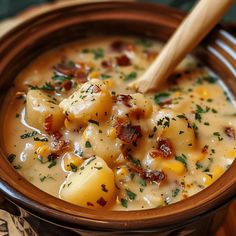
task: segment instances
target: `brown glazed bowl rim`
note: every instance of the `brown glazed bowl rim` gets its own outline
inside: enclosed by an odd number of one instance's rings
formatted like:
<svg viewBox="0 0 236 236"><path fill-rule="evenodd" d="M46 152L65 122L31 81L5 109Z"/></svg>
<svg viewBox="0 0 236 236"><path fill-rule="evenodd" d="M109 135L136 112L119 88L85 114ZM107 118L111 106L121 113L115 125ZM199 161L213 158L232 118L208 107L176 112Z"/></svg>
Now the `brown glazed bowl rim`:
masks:
<svg viewBox="0 0 236 236"><path fill-rule="evenodd" d="M126 230L147 229L171 226L181 224L186 221L190 221L219 207L235 197L236 189L236 162L214 183L204 190L193 196L174 204L156 209L133 211L96 211L80 207L61 200L50 195L40 190L27 181L17 172L12 167L9 163L1 147L0 152L0 190L6 198L36 216L49 221L66 226L95 229L100 230ZM133 2L118 2L107 2L91 3L75 6L82 11L100 11L105 15L102 9L108 10L121 9L139 17L146 14L148 21L152 21L153 14L162 14L162 20L168 17L172 18L172 22L168 23L172 28L176 28L184 14L175 9L156 4L148 4ZM17 46L4 54L4 46L6 49L11 42L16 40L21 31L28 27L46 19L50 18L50 14L55 15L59 14L62 10L68 12L73 12L74 6L67 6L40 15L26 21L9 32L0 39L0 56L4 55L4 59L0 60L0 78L1 78L1 71L10 61L12 51L17 50ZM3 82L0 80L0 88ZM107 12L108 18L111 17ZM123 18L128 17L122 15ZM118 17L116 20L122 19Z"/></svg>

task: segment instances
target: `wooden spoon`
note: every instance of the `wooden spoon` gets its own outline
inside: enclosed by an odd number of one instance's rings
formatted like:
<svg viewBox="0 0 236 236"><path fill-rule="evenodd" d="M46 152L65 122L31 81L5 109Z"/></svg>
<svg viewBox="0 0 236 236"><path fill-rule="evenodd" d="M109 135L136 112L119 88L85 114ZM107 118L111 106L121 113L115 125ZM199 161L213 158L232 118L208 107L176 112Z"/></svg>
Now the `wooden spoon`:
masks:
<svg viewBox="0 0 236 236"><path fill-rule="evenodd" d="M190 13L181 24L167 43L161 52L146 72L139 78L135 81L128 85L141 92L147 92L157 90L159 85L163 83L173 71L175 68L181 61L206 35L218 22L224 14L234 2L234 0L200 0Z"/></svg>

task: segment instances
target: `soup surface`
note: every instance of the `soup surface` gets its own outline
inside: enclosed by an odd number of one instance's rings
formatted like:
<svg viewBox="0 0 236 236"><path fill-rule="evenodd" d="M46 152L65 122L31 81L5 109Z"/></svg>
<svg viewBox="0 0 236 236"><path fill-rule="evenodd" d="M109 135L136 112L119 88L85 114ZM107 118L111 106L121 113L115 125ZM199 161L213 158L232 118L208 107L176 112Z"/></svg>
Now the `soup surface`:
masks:
<svg viewBox="0 0 236 236"><path fill-rule="evenodd" d="M148 39L121 37L106 37L72 43L53 50L39 57L20 73L11 89L5 102L6 107L4 128L5 146L9 161L27 180L47 193L78 205L94 209L103 208L115 210L129 210L161 207L184 199L200 191L211 184L227 170L236 156L236 110L231 96L220 79L191 56L186 57L159 92L144 95L127 87L128 83L142 75L160 51L162 44Z"/></svg>

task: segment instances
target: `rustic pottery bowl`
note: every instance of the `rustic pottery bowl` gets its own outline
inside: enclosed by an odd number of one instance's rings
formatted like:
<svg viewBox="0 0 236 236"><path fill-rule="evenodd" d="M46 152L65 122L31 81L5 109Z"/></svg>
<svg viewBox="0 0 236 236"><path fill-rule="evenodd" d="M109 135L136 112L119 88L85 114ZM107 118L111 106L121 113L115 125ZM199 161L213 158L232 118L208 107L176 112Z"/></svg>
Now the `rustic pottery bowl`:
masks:
<svg viewBox="0 0 236 236"><path fill-rule="evenodd" d="M221 223L228 205L236 196L236 161L224 175L208 188L189 198L174 204L157 209L125 212L103 211L94 211L70 204L47 194L29 183L12 168L5 155L3 143L0 143L0 175L1 207L11 213L18 227L25 228L26 235L108 235L112 234L117 235L144 235L148 234L157 235L211 235ZM184 14L174 9L158 5L128 2L105 2L70 6L57 9L35 17L20 25L0 39L0 75L1 103L3 103L6 92L19 72L36 57L43 52L64 43L95 35L122 34L147 36L166 41L183 19ZM215 30L196 52L207 65L224 79L234 95L236 96L235 76L235 39L224 29L220 28ZM2 104L1 120L4 114L4 108Z"/></svg>

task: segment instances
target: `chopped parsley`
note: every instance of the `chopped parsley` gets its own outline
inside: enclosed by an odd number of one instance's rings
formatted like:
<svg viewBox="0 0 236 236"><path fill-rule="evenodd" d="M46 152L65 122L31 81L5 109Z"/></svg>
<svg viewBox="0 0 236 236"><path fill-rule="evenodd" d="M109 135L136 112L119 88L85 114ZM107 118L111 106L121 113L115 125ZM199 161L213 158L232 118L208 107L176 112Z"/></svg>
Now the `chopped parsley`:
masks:
<svg viewBox="0 0 236 236"><path fill-rule="evenodd" d="M66 77L68 76L54 74L52 78L52 80L53 80L58 83L62 83L68 80L71 80L71 77Z"/></svg>
<svg viewBox="0 0 236 236"><path fill-rule="evenodd" d="M124 81L129 81L137 78L137 72L133 71L128 74L126 76L125 74Z"/></svg>
<svg viewBox="0 0 236 236"><path fill-rule="evenodd" d="M173 190L172 191L172 197L175 197L179 194L180 190L181 189L177 188Z"/></svg>
<svg viewBox="0 0 236 236"><path fill-rule="evenodd" d="M91 148L92 147L91 143L87 140L85 143L85 147L87 148Z"/></svg>
<svg viewBox="0 0 236 236"><path fill-rule="evenodd" d="M48 138L44 137L40 138L38 137L34 137L34 141L47 142L48 142Z"/></svg>
<svg viewBox="0 0 236 236"><path fill-rule="evenodd" d="M83 48L82 53L92 53L94 57L95 60L99 59L104 57L104 50L102 48L98 48L96 49L84 49Z"/></svg>
<svg viewBox="0 0 236 236"><path fill-rule="evenodd" d="M162 118L157 121L157 125L160 126L162 126L164 128L169 127L170 123L170 118L166 116Z"/></svg>
<svg viewBox="0 0 236 236"><path fill-rule="evenodd" d="M156 104L160 104L164 101L165 101L170 97L170 93L166 92L161 92L163 93L159 93L154 96L154 100Z"/></svg>
<svg viewBox="0 0 236 236"><path fill-rule="evenodd" d="M133 192L127 189L125 189L126 191L126 193L129 199L131 200L135 200L135 199L137 195Z"/></svg>
<svg viewBox="0 0 236 236"><path fill-rule="evenodd" d="M137 40L136 43L143 46L143 47L148 48L152 46L153 45L153 41L149 39L145 38L141 38Z"/></svg>
<svg viewBox="0 0 236 236"><path fill-rule="evenodd" d="M213 135L217 137L219 141L222 141L223 140L223 136L222 138L219 132L214 132Z"/></svg>
<svg viewBox="0 0 236 236"><path fill-rule="evenodd" d="M72 163L70 163L71 171L73 172L77 172L78 167Z"/></svg>
<svg viewBox="0 0 236 236"><path fill-rule="evenodd" d="M49 161L48 169L49 168L50 168L54 167L57 163L55 159L53 159Z"/></svg>
<svg viewBox="0 0 236 236"><path fill-rule="evenodd" d="M179 156L175 156L175 160L176 160L184 164L185 167L187 167L187 159L186 155L182 154Z"/></svg>
<svg viewBox="0 0 236 236"><path fill-rule="evenodd" d="M128 207L128 200L126 199L121 198L121 205L126 208Z"/></svg>
<svg viewBox="0 0 236 236"><path fill-rule="evenodd" d="M38 132L36 131L31 131L33 132L29 132L21 135L20 138L23 139L29 138L34 136L38 134Z"/></svg>

